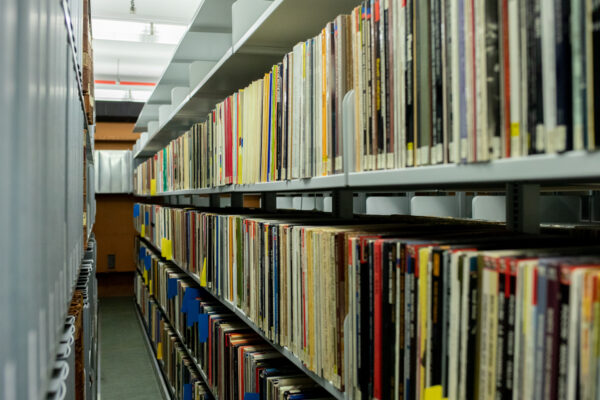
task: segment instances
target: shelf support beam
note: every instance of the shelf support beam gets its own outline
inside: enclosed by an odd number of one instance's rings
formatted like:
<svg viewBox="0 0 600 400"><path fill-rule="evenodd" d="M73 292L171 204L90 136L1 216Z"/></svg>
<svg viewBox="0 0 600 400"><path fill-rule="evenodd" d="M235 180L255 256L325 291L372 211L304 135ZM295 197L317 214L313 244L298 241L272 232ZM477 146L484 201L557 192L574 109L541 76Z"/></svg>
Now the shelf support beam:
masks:
<svg viewBox="0 0 600 400"><path fill-rule="evenodd" d="M214 208L219 208L221 203L221 201L220 194L210 194L209 197L209 207Z"/></svg>
<svg viewBox="0 0 600 400"><path fill-rule="evenodd" d="M263 211L272 213L277 211L277 199L276 192L263 192L261 195L261 208Z"/></svg>
<svg viewBox="0 0 600 400"><path fill-rule="evenodd" d="M230 194L230 207L235 208L243 208L244 206L244 194L242 193L235 192Z"/></svg>
<svg viewBox="0 0 600 400"><path fill-rule="evenodd" d="M352 218L354 213L354 192L350 189L337 189L332 191L332 213L335 218L339 218L346 219Z"/></svg>
<svg viewBox="0 0 600 400"><path fill-rule="evenodd" d="M540 185L528 183L508 183L506 187L506 214L507 228L512 231L535 234L540 232L540 214L539 210L540 200Z"/></svg>

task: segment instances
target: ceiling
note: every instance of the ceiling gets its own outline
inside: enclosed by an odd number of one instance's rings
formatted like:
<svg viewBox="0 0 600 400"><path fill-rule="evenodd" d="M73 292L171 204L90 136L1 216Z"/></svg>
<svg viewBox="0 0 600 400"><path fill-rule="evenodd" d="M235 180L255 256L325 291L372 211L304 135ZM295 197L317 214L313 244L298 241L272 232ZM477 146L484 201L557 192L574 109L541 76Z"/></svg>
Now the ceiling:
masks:
<svg viewBox="0 0 600 400"><path fill-rule="evenodd" d="M135 12L131 13L132 0L91 0L93 46L96 99L101 100L111 100L144 101L148 98L169 62L181 38L192 20L201 0L134 0Z"/></svg>

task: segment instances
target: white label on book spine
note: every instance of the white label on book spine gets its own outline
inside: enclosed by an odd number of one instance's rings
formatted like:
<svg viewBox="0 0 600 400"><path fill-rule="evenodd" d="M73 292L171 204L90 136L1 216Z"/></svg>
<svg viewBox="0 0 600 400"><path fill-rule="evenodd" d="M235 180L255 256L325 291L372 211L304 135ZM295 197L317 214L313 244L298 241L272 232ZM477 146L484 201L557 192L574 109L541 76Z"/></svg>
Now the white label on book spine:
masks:
<svg viewBox="0 0 600 400"><path fill-rule="evenodd" d="M428 146L422 146L424 147L420 147L417 151L417 165L426 165L430 164L430 147Z"/></svg>
<svg viewBox="0 0 600 400"><path fill-rule="evenodd" d="M493 137L491 143L492 151L491 155L493 160L499 159L501 154L501 141L500 137Z"/></svg>
<svg viewBox="0 0 600 400"><path fill-rule="evenodd" d="M460 156L461 160L463 160L467 158L468 152L468 142L467 138L461 138L460 145ZM459 159L458 162L460 161Z"/></svg>
<svg viewBox="0 0 600 400"><path fill-rule="evenodd" d="M413 151L411 150L407 150L406 154L407 166L414 166L414 160Z"/></svg>
<svg viewBox="0 0 600 400"><path fill-rule="evenodd" d="M546 135L546 131L543 125L539 123L536 127L536 140L535 147L538 152L543 152L545 149L545 145L546 141L545 137Z"/></svg>
<svg viewBox="0 0 600 400"><path fill-rule="evenodd" d="M335 159L335 171L339 171L342 170L342 158L341 156L337 156Z"/></svg>
<svg viewBox="0 0 600 400"><path fill-rule="evenodd" d="M579 125L577 125L573 127L573 142L574 150L584 150L584 146L583 139L584 133L583 126Z"/></svg>
<svg viewBox="0 0 600 400"><path fill-rule="evenodd" d="M439 144L436 144L432 150L433 154L433 163L434 163L438 164L443 162L443 146L440 142Z"/></svg>
<svg viewBox="0 0 600 400"><path fill-rule="evenodd" d="M555 130L554 139L555 137L555 142L554 147L555 151L560 152L562 152L566 150L567 133L566 125L559 125Z"/></svg>

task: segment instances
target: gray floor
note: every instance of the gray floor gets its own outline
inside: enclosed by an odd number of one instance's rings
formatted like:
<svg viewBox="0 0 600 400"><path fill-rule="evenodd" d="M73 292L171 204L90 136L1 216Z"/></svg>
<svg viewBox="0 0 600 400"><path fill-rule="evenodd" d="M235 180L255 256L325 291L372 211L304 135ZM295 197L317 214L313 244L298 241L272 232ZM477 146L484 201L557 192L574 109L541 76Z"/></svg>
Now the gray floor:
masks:
<svg viewBox="0 0 600 400"><path fill-rule="evenodd" d="M161 394L150 356L143 338L144 334L137 319L134 302L130 296L125 298L101 298L100 303L100 312L101 345L100 349L101 369L101 400L118 400L123 399L134 400L138 399L151 400L162 400Z"/></svg>

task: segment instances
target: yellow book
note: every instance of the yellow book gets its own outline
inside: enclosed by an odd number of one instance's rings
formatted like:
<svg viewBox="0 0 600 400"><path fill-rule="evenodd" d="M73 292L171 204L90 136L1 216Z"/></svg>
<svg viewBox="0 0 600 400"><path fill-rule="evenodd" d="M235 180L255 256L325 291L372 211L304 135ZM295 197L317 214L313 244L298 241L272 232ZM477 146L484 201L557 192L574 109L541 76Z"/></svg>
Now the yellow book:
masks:
<svg viewBox="0 0 600 400"><path fill-rule="evenodd" d="M418 323L418 352L420 360L426 360L427 350L428 313L428 288L429 284L428 267L431 250L429 247L419 248L419 284ZM425 400L426 364L419 361L418 373L420 377L418 391L420 400Z"/></svg>
<svg viewBox="0 0 600 400"><path fill-rule="evenodd" d="M327 56L327 38L326 29L322 29L321 34L321 71L322 77L321 81L322 83L321 87L322 105L322 114L321 118L322 122L322 175L328 175L328 136L327 123L328 119L327 108Z"/></svg>
<svg viewBox="0 0 600 400"><path fill-rule="evenodd" d="M267 181L268 167L268 153L269 149L268 145L269 121L269 86L270 74L266 73L263 79L262 102L263 106L262 109L262 130L261 135L262 151L260 155L261 162L260 181L265 182Z"/></svg>

